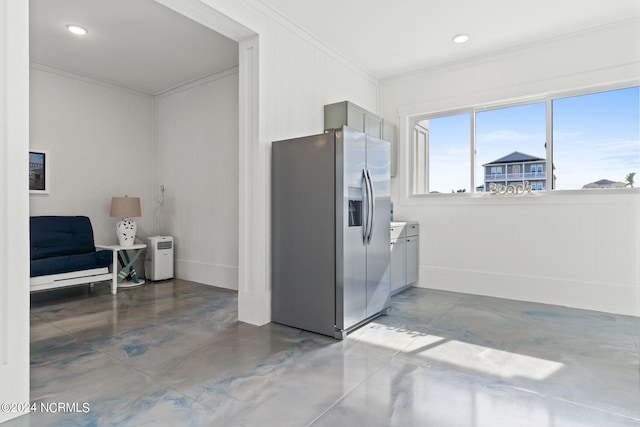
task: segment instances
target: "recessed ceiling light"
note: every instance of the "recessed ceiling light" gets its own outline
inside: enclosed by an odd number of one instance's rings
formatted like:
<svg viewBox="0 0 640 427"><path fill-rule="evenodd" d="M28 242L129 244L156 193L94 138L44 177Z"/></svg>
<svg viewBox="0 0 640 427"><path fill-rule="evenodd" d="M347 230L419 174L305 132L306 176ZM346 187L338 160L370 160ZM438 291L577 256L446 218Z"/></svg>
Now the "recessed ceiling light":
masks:
<svg viewBox="0 0 640 427"><path fill-rule="evenodd" d="M76 25L70 24L65 26L67 29L74 34L79 35L85 35L89 32L86 28Z"/></svg>
<svg viewBox="0 0 640 427"><path fill-rule="evenodd" d="M469 40L469 36L466 34L457 34L459 35L455 35L452 40L453 40L454 43L458 43L459 44L467 42Z"/></svg>

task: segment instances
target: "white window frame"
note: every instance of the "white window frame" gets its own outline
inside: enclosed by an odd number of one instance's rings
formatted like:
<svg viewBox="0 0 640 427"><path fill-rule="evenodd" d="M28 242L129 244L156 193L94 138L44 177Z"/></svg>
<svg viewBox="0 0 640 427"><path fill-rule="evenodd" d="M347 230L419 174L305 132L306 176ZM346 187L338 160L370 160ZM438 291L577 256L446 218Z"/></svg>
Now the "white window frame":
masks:
<svg viewBox="0 0 640 427"><path fill-rule="evenodd" d="M458 115L469 114L470 120L470 143L472 148L471 159L474 160L473 149L475 146L475 115L472 109L460 109L433 114L421 115L417 115L409 119L410 128L409 132L411 136L409 145L410 149L410 178L409 185L410 197L418 197L439 195L443 194L464 195L475 194L475 187L470 187L470 192L458 193L430 193L429 184L429 172L428 167L429 163L429 129L419 124L425 120L429 120ZM425 158L427 162L426 167L425 177L419 177L418 172L419 167L417 155L418 149L417 141L415 137L416 133L416 126L426 130L426 138L427 142ZM418 178L423 178L427 192L421 193L415 193ZM472 161L471 166L471 173L474 173L474 165ZM475 181L472 178L471 182Z"/></svg>
<svg viewBox="0 0 640 427"><path fill-rule="evenodd" d="M428 167L430 163L429 154L429 129L417 123L415 123L412 130L413 139L412 156L412 186L413 190L424 187L426 192L415 194L428 194L429 184L429 172ZM422 135L425 141L425 147L420 147L423 138L419 136Z"/></svg>
<svg viewBox="0 0 640 427"><path fill-rule="evenodd" d="M485 197L489 194L486 188L481 192L476 192L477 184L475 178L476 144L475 125L477 113L487 111L545 102L546 106L546 162L542 171L538 170L543 166L539 164L535 173L546 172L546 176L542 191L535 192L547 194L553 193L572 194L594 194L583 189L574 189L556 190L553 175L553 101L561 99L636 87L640 87L640 81L629 81L621 83L597 86L574 90L549 93L542 96L525 97L514 100L491 102L473 106L443 111L434 113L414 114L407 116L409 127L409 151L410 159L408 197L417 198L438 196L457 197ZM469 186L471 190L467 193L443 193L433 194L429 193L428 181L425 193L415 193L415 187L414 183L416 178L415 168L416 162L414 155L416 147L413 136L415 127L421 121L456 115L470 114L470 182ZM631 193L635 189L621 188L606 193L600 192L596 194L611 194L615 192ZM428 162L426 166L428 175ZM638 187L635 192L640 191Z"/></svg>

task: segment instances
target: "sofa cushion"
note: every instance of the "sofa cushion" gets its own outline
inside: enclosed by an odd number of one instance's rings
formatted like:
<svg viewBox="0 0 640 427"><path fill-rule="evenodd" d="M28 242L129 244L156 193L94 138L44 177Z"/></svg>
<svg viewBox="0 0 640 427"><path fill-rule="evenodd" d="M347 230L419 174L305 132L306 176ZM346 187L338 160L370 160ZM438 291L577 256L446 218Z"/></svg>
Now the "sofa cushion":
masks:
<svg viewBox="0 0 640 427"><path fill-rule="evenodd" d="M30 264L30 276L32 277L70 272L111 266L113 256L112 251L106 250L99 250L101 251L72 255L66 255L32 260Z"/></svg>
<svg viewBox="0 0 640 427"><path fill-rule="evenodd" d="M35 216L30 218L31 260L68 255L71 255L95 252L93 233L91 222L87 216Z"/></svg>

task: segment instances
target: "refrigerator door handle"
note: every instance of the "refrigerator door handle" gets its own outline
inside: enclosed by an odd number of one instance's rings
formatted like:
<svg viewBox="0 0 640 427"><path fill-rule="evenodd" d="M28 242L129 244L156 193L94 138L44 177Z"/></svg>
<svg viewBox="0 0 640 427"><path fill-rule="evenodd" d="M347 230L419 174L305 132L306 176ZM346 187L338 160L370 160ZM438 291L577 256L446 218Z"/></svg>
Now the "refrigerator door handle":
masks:
<svg viewBox="0 0 640 427"><path fill-rule="evenodd" d="M369 204L369 194L368 183L365 168L362 171L361 185L363 197L363 201L364 209L366 209L366 215L364 215L364 223L362 227L362 232L363 244L367 244L367 238L369 226L369 219L370 211Z"/></svg>
<svg viewBox="0 0 640 427"><path fill-rule="evenodd" d="M375 205L375 199L372 181L370 171L366 168L366 174L368 183L369 191L369 208L370 214L369 225L369 229L367 239L367 243L371 242L372 235L374 223Z"/></svg>

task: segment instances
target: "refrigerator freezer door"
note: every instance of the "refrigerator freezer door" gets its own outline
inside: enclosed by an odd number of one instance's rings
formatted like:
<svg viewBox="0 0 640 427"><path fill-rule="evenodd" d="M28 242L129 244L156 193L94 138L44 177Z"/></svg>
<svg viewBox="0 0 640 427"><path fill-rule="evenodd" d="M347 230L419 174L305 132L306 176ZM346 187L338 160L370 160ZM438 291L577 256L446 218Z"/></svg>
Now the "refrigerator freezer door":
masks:
<svg viewBox="0 0 640 427"><path fill-rule="evenodd" d="M367 249L367 317L373 316L390 305L390 250L389 237L390 215L390 143L367 135L367 166L373 191L373 201L372 224L370 228L370 239Z"/></svg>
<svg viewBox="0 0 640 427"><path fill-rule="evenodd" d="M366 247L363 241L363 229L365 222L365 218L350 226L349 215L349 204L359 203L366 204L366 196L363 192L362 180L365 167L365 135L344 126L342 130L336 131L336 286L336 330L346 330L367 318L366 295ZM361 215L365 215L366 207L360 209Z"/></svg>
<svg viewBox="0 0 640 427"><path fill-rule="evenodd" d="M336 257L335 224L335 173L334 162L335 154L334 133L320 135L273 143L272 150L272 321L327 335L333 336L335 331L336 300L335 289L335 261Z"/></svg>

